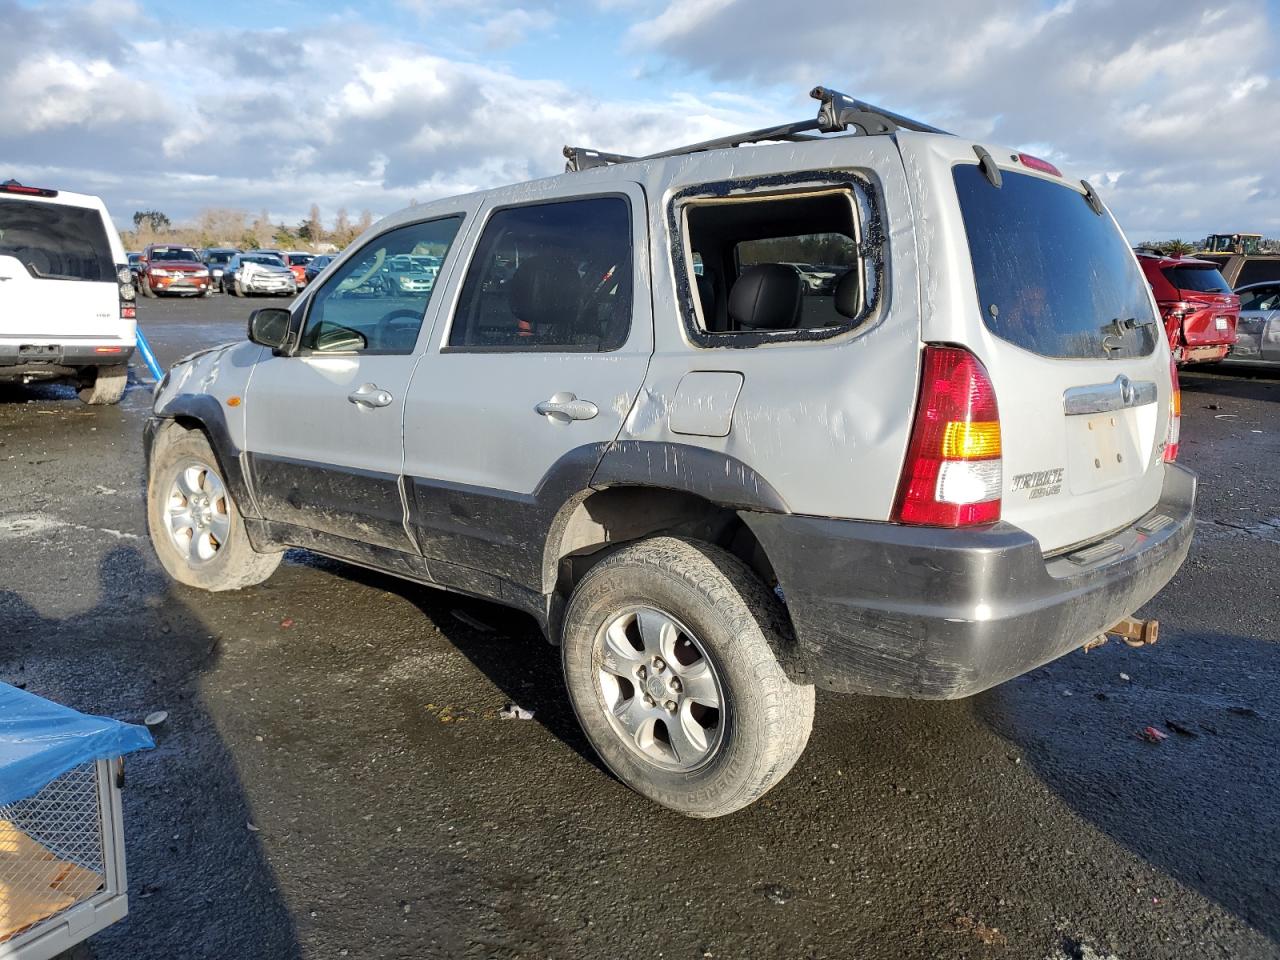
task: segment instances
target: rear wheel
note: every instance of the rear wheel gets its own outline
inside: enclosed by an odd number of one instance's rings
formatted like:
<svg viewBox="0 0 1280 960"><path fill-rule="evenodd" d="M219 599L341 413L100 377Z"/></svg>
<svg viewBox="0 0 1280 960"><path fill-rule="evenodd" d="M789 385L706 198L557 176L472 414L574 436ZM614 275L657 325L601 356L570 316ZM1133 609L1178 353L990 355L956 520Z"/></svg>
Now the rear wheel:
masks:
<svg viewBox="0 0 1280 960"><path fill-rule="evenodd" d="M717 546L664 536L626 546L592 568L574 590L566 614L561 651L569 693L581 725L604 762L623 782L648 798L687 815L706 818L724 815L751 804L783 778L804 750L813 723L814 687L792 682L779 661L791 648L790 630L777 598L743 562Z"/></svg>
<svg viewBox="0 0 1280 960"><path fill-rule="evenodd" d="M85 404L100 405L114 404L120 401L126 389L128 376L128 364L118 364L87 369L81 375L78 393L79 397Z"/></svg>
<svg viewBox="0 0 1280 960"><path fill-rule="evenodd" d="M163 567L176 581L213 592L253 586L269 578L281 561L282 553L258 553L250 544L241 514L229 491L212 449L203 432L171 426L156 437L148 483L148 524L152 544Z"/></svg>

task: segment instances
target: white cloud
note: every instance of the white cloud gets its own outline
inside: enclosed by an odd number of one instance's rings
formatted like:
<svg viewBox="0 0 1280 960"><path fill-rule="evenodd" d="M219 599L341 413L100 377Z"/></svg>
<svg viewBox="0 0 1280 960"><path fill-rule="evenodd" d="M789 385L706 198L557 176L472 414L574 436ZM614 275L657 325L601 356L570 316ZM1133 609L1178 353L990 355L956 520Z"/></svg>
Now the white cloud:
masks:
<svg viewBox="0 0 1280 960"><path fill-rule="evenodd" d="M224 30L211 34L119 36L116 52L86 61L72 49L56 16L28 39L28 52L7 70L0 60L0 88L21 91L23 104L0 98L0 172L69 189L101 190L118 220L125 223L135 209L157 208L180 220L207 206L267 207L273 218L296 222L314 201L330 218L340 206L386 213L417 201L555 173L563 169L562 145L566 142L643 153L760 124L767 120L752 103L731 97L703 104L679 94L645 100L601 100L560 81L524 78L506 69L438 56L415 44L336 22L301 31Z"/></svg>
<svg viewBox="0 0 1280 960"><path fill-rule="evenodd" d="M50 180L54 186L102 191L122 221L135 209L157 207L180 219L207 205L268 208L276 218L299 220L314 201L330 216L339 206L388 212L409 202L559 171L564 142L635 154L812 114L806 91L818 81L975 138L1027 148L1095 181L1135 238L1251 228L1280 235L1280 98L1276 98L1277 26L1263 0L1214 0L1207 5L1101 0L898 0L893 4L811 0L801 9L766 0L596 0L580 7L509 0L401 0L424 19L419 41L340 13L297 29L219 27L172 35L129 0L40 7L0 0L0 18L23 43L0 44L0 176ZM578 11L633 25L601 40L615 56L618 76L647 77L651 95L605 96L594 67L552 62L530 69L540 34L584 29ZM494 64L484 51L523 43L519 69Z"/></svg>
<svg viewBox="0 0 1280 960"><path fill-rule="evenodd" d="M1131 233L1161 235L1253 228L1280 234L1280 207L1259 203L1266 189L1248 190L1248 183L1273 184L1280 180L1280 101L1272 92L1277 74L1277 25L1264 0L1213 0L1206 4L1147 3L1130 0L1068 0L1048 6L1038 0L996 3L985 0L898 0L892 5L842 0L809 0L800 16L772 0L676 0L629 31L633 48L679 68L704 71L718 84L747 90L783 86L803 91L819 81L965 135L1017 146L1038 142L1078 173L1108 171L1107 199Z"/></svg>

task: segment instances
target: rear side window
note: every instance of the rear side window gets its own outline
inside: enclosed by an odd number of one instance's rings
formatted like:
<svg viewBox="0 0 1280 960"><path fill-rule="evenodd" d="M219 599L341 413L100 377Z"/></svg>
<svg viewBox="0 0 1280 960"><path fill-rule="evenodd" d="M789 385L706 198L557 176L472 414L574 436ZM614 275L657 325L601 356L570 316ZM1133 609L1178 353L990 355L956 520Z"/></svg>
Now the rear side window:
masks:
<svg viewBox="0 0 1280 960"><path fill-rule="evenodd" d="M1167 268L1163 271L1167 280L1177 289L1197 292L1226 294L1231 292L1229 286L1217 268L1205 267L1180 266Z"/></svg>
<svg viewBox="0 0 1280 960"><path fill-rule="evenodd" d="M0 199L0 255L17 258L33 278L88 281L111 281L115 279L115 267L102 215L95 209L36 201Z"/></svg>
<svg viewBox="0 0 1280 960"><path fill-rule="evenodd" d="M628 337L632 313L633 253L629 204L623 197L601 197L504 208L493 213L484 228L460 295L447 347L470 350L540 350L598 352L619 349Z"/></svg>
<svg viewBox="0 0 1280 960"><path fill-rule="evenodd" d="M974 164L956 166L953 174L968 241L978 300L984 322L994 335L1042 356L1054 358L1082 358L1146 356L1156 348L1156 325L1146 282L1125 240L1108 216L1095 214L1081 193L1061 184L1005 169L1001 188L994 187Z"/></svg>
<svg viewBox="0 0 1280 960"><path fill-rule="evenodd" d="M860 242L864 213L857 191L850 185L800 188L772 195L690 198L684 208L684 235L691 267L688 279L694 318L694 339L702 345L742 345L776 339L823 338L856 327L868 317L875 300L877 268Z"/></svg>

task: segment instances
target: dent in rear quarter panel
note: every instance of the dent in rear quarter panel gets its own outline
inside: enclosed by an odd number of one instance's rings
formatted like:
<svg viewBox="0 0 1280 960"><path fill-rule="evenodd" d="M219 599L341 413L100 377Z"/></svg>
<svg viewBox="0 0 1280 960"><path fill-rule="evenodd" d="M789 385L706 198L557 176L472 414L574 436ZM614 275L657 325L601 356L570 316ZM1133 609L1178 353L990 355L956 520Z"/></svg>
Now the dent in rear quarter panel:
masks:
<svg viewBox="0 0 1280 960"><path fill-rule="evenodd" d="M692 445L720 453L753 469L794 513L886 520L891 512L914 407L919 356L919 302L914 228L910 202L898 150L890 138L851 138L833 141L734 149L731 176L727 178L724 151L686 156L652 167L646 190L651 199L655 352L643 387L618 439ZM820 176L852 171L872 183L883 227L885 256L884 287L876 312L855 332L824 340L744 344L727 337L724 346L699 347L690 342L685 329L672 251L667 209L674 194L699 185L733 180L745 194L771 192L753 181L810 170ZM695 436L671 432L668 407L686 373L697 370L738 372L744 378L727 437Z"/></svg>

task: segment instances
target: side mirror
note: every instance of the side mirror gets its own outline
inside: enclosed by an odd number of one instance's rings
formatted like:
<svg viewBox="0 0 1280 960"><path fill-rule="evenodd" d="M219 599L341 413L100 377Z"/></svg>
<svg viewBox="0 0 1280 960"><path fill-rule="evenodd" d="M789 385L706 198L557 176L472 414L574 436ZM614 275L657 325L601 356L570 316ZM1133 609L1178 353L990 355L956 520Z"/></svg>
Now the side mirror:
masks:
<svg viewBox="0 0 1280 960"><path fill-rule="evenodd" d="M252 312L248 321L248 339L253 343L276 350L282 349L288 340L291 317L290 311L282 308L261 308Z"/></svg>

